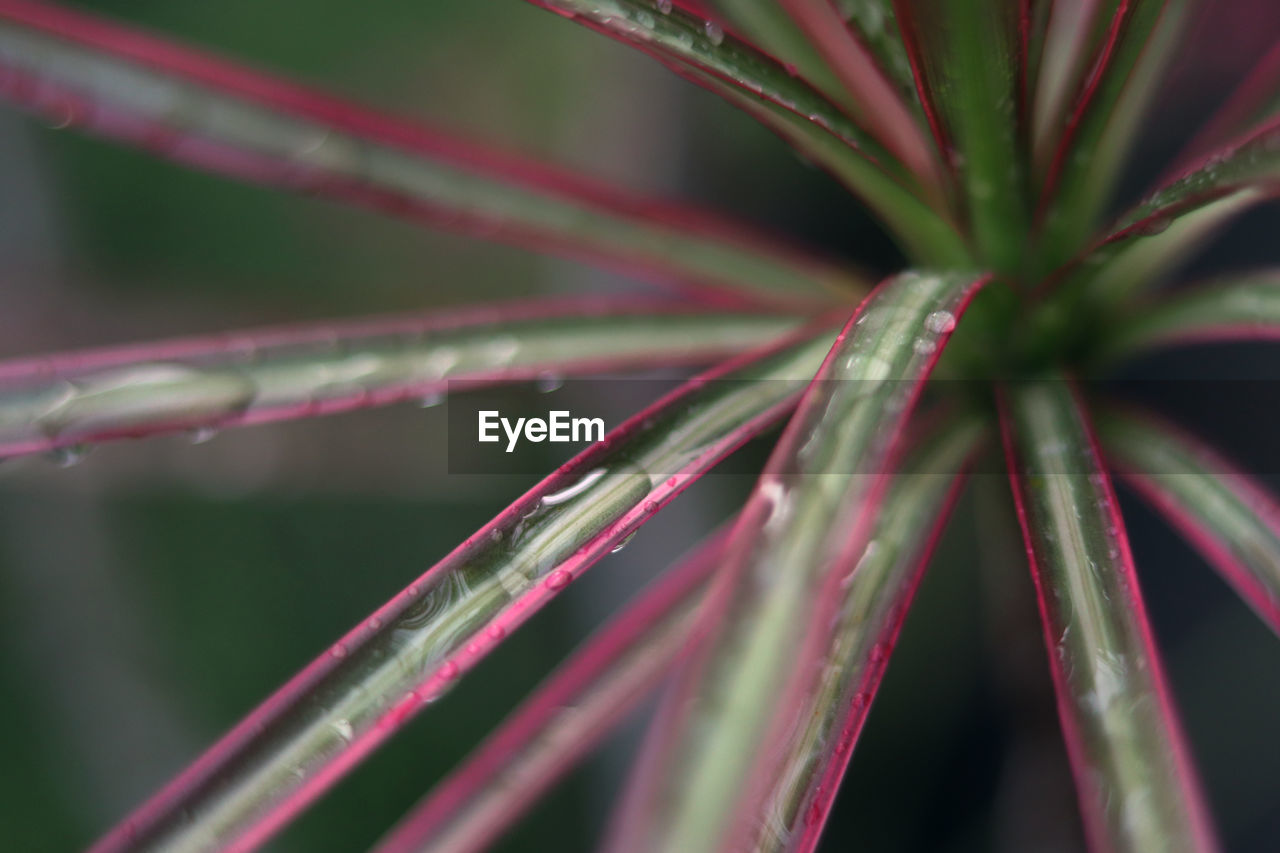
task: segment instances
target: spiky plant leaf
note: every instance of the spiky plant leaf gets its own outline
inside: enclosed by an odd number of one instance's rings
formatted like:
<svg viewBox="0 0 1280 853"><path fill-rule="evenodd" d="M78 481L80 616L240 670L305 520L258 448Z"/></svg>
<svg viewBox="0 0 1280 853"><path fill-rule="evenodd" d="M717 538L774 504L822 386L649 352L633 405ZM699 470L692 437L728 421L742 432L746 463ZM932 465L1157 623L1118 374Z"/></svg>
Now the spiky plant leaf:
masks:
<svg viewBox="0 0 1280 853"><path fill-rule="evenodd" d="M443 227L532 248L553 251L684 284L774 299L831 299L859 283L848 271L810 258L748 228L707 213L631 197L573 174L503 154L315 93L76 11L23 0L0 1L0 95L67 125L136 145L152 153L246 180L348 200Z"/></svg>
<svg viewBox="0 0 1280 853"><path fill-rule="evenodd" d="M897 0L894 7L914 68L921 99L932 122L939 147L958 176L967 206L967 222L983 263L1005 273L1019 273L1028 221L1026 202L1024 158L1018 146L1021 135L1018 110L1020 61L1020 23L1017 5L997 0L984 0L977 4L958 4L937 0Z"/></svg>
<svg viewBox="0 0 1280 853"><path fill-rule="evenodd" d="M826 325L696 379L620 426L543 481L330 648L207 751L205 755L99 843L98 851L186 846L249 850L261 844L418 712L445 693L457 679L570 582L633 533L663 505L739 445L772 424L793 405L829 347L832 329Z"/></svg>
<svg viewBox="0 0 1280 853"><path fill-rule="evenodd" d="M617 828L616 847L626 850L737 850L749 845L756 832L757 803L768 800L786 761L784 746L789 729L822 712L812 705L823 693L813 688L828 648L821 635L838 610L840 582L858 563L877 519L911 410L957 319L984 280L965 276L908 273L885 282L865 301L838 340L773 454L728 544L728 562L699 622L707 632L670 700L671 712L657 716L651 759Z"/></svg>
<svg viewBox="0 0 1280 853"><path fill-rule="evenodd" d="M1188 11L1189 0L1106 0L1102 9L1111 11L1105 34L1090 56L1088 71L1081 77L1059 130L1049 133L1055 140L1042 187L1041 273L1048 272L1078 251L1107 203L1118 169L1128 152L1142 116L1146 113L1155 85L1176 44Z"/></svg>
<svg viewBox="0 0 1280 853"><path fill-rule="evenodd" d="M1128 308L1110 325L1102 346L1101 359L1113 359L1155 348L1203 342L1252 340L1280 340L1280 271L1261 271L1229 278L1181 291L1171 296L1139 302Z"/></svg>
<svg viewBox="0 0 1280 853"><path fill-rule="evenodd" d="M1280 634L1280 504L1255 480L1195 438L1149 416L1113 411L1100 420L1099 429L1104 446L1126 480L1168 519L1226 579L1273 630Z"/></svg>
<svg viewBox="0 0 1280 853"><path fill-rule="evenodd" d="M1067 380L1054 378L1015 384L1001 396L1001 419L1010 474L1036 590L1060 716L1090 846L1099 851L1206 851L1215 849L1210 826L1196 786L1147 619L1118 506L1092 437L1087 417Z"/></svg>
<svg viewBox="0 0 1280 853"><path fill-rule="evenodd" d="M755 116L819 165L836 175L885 220L912 255L925 263L948 263L965 256L954 234L938 243L935 235L950 228L949 220L927 202L927 194L912 174L871 135L798 77L793 77L783 66L709 22L673 6L664 13L656 0L530 0L536 4L576 20L645 51L684 76L708 88Z"/></svg>
<svg viewBox="0 0 1280 853"><path fill-rule="evenodd" d="M564 376L631 367L703 363L751 349L795 329L801 321L781 313L688 311L657 303L577 300L487 307L438 316L388 318L224 333L220 335L0 362L0 458L123 437L140 437L173 430L210 430L328 414L413 399L432 401L453 383L474 385L533 378L549 373Z"/></svg>
<svg viewBox="0 0 1280 853"><path fill-rule="evenodd" d="M490 846L532 803L587 752L668 673L688 638L694 611L713 572L723 563L726 531L715 534L636 597L634 601L589 639L528 697L466 761L441 782L378 844L373 853L478 853Z"/></svg>
<svg viewBox="0 0 1280 853"><path fill-rule="evenodd" d="M976 423L962 420L948 425L912 451L911 458L890 485L874 529L853 571L841 581L837 616L817 634L826 646L823 670L806 701L810 713L798 717L793 733L783 748L777 779L759 813L771 818L762 822L752 850L809 853L817 846L907 610L964 479L960 475L981 431Z"/></svg>

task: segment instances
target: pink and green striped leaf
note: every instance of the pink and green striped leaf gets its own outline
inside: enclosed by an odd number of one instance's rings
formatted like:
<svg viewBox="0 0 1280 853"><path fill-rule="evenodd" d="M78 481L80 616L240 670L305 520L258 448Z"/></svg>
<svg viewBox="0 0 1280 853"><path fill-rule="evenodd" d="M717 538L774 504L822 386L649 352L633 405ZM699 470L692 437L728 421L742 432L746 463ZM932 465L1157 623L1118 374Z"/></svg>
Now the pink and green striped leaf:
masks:
<svg viewBox="0 0 1280 853"><path fill-rule="evenodd" d="M532 379L545 375L567 376L619 369L712 362L764 344L798 328L801 320L784 314L677 309L669 304L623 300L569 300L534 304L498 305L434 316L386 318L245 331L0 362L0 459L124 437L134 438L178 430L205 431L328 414L410 400L432 402L453 387Z"/></svg>
<svg viewBox="0 0 1280 853"><path fill-rule="evenodd" d="M762 352L753 353L694 380L620 426L544 480L322 654L93 848L97 853L144 848L200 846L245 852L261 845L425 707L449 690L456 680L579 575L622 542L693 481L743 443L778 421L796 402L830 346L834 327L824 322Z"/></svg>
<svg viewBox="0 0 1280 853"><path fill-rule="evenodd" d="M1109 0L1101 5L1107 27L1072 95L1062 124L1045 132L1054 149L1046 164L1040 201L1042 273L1047 273L1077 253L1087 240L1110 197L1119 168L1128 154L1167 62L1176 49L1189 10L1190 0Z"/></svg>
<svg viewBox="0 0 1280 853"><path fill-rule="evenodd" d="M1019 5L993 0L958 5L941 0L895 0L896 14L914 69L921 100L930 119L938 145L957 176L969 232L980 253L981 262L1003 273L1017 273L1025 246L1029 213L1025 204L1026 165L1020 147L1022 117L1018 113L1022 50Z"/></svg>
<svg viewBox="0 0 1280 853"><path fill-rule="evenodd" d="M522 703L466 761L433 789L376 847L374 853L475 853L486 849L537 799L597 743L667 675L688 640L694 612L713 573L723 562L726 532L714 535L637 596L636 600L591 637Z"/></svg>
<svg viewBox="0 0 1280 853"><path fill-rule="evenodd" d="M706 21L672 4L668 9L657 0L530 0L643 51L690 80L704 86L752 115L821 167L834 174L869 205L913 256L926 263L953 263L965 257L964 249L945 212L936 209L914 175L865 130L801 78L791 75L783 65L724 31L718 23Z"/></svg>
<svg viewBox="0 0 1280 853"><path fill-rule="evenodd" d="M700 617L699 630L708 632L688 662L666 708L654 723L654 733L615 833L614 850L637 851L750 849L767 803L788 796L791 781L778 772L790 762L787 747L791 730L829 712L814 703L828 698L819 681L830 642L824 631L838 614L844 582L866 551L902 449L902 437L917 398L958 318L984 280L965 276L908 273L881 284L851 318L776 448L727 546L728 559ZM896 622L887 617L867 622L868 629ZM887 607L895 597L887 594L876 602ZM875 643L857 644L868 653Z"/></svg>
<svg viewBox="0 0 1280 853"><path fill-rule="evenodd" d="M1152 417L1125 412L1110 412L1098 424L1104 447L1120 473L1146 500L1159 510L1222 575L1274 632L1280 633L1280 504L1262 485L1199 440Z"/></svg>
<svg viewBox="0 0 1280 853"><path fill-rule="evenodd" d="M1259 271L1187 289L1170 296L1137 302L1114 321L1108 338L1101 344L1101 357L1107 360L1124 357L1152 349L1201 343L1257 340L1280 341L1280 273L1273 271Z"/></svg>
<svg viewBox="0 0 1280 853"><path fill-rule="evenodd" d="M772 300L827 300L859 285L857 276L712 214L630 196L572 174L500 153L298 87L78 11L28 0L0 0L0 96L58 122L141 147L158 155L244 180L342 199L454 230L601 263L631 273L706 289L718 299L733 295Z"/></svg>
<svg viewBox="0 0 1280 853"><path fill-rule="evenodd" d="M1216 848L1148 623L1119 507L1092 436L1088 419L1068 380L1049 378L1005 388L1001 401L1001 421L1013 490L1036 589L1060 718L1090 845L1095 850L1209 851Z"/></svg>

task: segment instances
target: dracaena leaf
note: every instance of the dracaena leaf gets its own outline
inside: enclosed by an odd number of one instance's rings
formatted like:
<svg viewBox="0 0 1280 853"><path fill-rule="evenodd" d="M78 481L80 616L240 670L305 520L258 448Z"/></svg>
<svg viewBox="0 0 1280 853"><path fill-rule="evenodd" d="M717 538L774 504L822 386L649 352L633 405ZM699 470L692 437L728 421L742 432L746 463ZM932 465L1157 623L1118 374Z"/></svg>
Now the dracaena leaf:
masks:
<svg viewBox="0 0 1280 853"><path fill-rule="evenodd" d="M720 298L736 293L771 299L827 299L858 283L857 276L765 238L751 229L704 212L629 196L563 171L502 154L294 86L80 12L21 0L0 1L0 95L61 123L130 143L162 156L251 181L343 199L433 224L530 248L551 251L706 290Z"/></svg>
<svg viewBox="0 0 1280 853"><path fill-rule="evenodd" d="M243 852L260 845L423 708L443 695L459 678L566 585L626 538L690 483L742 443L774 423L792 407L828 349L834 328L826 322L762 353L754 353L691 382L626 422L543 481L312 662L97 846L99 852L146 846L204 846Z"/></svg>
<svg viewBox="0 0 1280 853"><path fill-rule="evenodd" d="M1215 849L1147 619L1118 506L1092 437L1087 417L1068 382L1052 378L1013 385L1001 395L1001 419L1012 486L1036 589L1061 720L1088 837L1092 849L1194 851Z"/></svg>
<svg viewBox="0 0 1280 853"><path fill-rule="evenodd" d="M1125 479L1169 520L1226 579L1274 632L1280 633L1280 506L1262 485L1199 440L1150 416L1114 411L1100 420L1100 434L1107 452Z"/></svg>
<svg viewBox="0 0 1280 853"><path fill-rule="evenodd" d="M1025 166L1019 143L1022 133L1018 114L1020 37L1018 5L996 0L982 0L978 9L938 0L896 0L895 9L914 68L921 97L940 146L958 176L970 230L984 262L1002 272L1018 272L1028 221L1024 190Z"/></svg>
<svg viewBox="0 0 1280 853"><path fill-rule="evenodd" d="M1128 308L1110 325L1109 334L1101 344L1100 358L1109 360L1156 348L1205 342L1280 339L1280 271L1261 271L1183 290L1171 296L1139 302Z"/></svg>
<svg viewBox="0 0 1280 853"><path fill-rule="evenodd" d="M878 58L848 27L841 12L831 0L785 0L780 4L747 0L746 6L771 8L777 14L789 15L831 68L857 119L924 184L935 204L945 205L944 186L936 153L932 150L912 107L919 106L913 95L908 101L879 65Z"/></svg>
<svg viewBox="0 0 1280 853"><path fill-rule="evenodd" d="M138 437L177 430L212 430L328 414L415 399L430 402L444 394L451 383L477 385L534 378L546 374L565 376L632 367L705 363L755 347L795 329L800 319L775 314L676 309L669 305L619 300L569 300L534 304L501 305L426 317L384 318L232 332L208 336L0 362L0 458L125 437Z"/></svg>
<svg viewBox="0 0 1280 853"><path fill-rule="evenodd" d="M826 662L791 735L783 745L775 781L761 812L773 816L754 841L753 850L804 853L815 849L884 672L904 618L964 478L960 474L980 435L976 423L961 420L938 432L913 449L904 469L891 483L871 537L851 573L842 580L837 615L821 633Z"/></svg>
<svg viewBox="0 0 1280 853"><path fill-rule="evenodd" d="M654 583L589 639L525 700L465 762L437 785L375 848L374 853L474 853L487 848L544 792L600 740L666 675L688 638L691 621L709 579L723 561L726 531L712 536Z"/></svg>
<svg viewBox="0 0 1280 853"><path fill-rule="evenodd" d="M893 230L913 255L926 263L950 263L966 254L945 213L932 208L915 177L875 139L807 83L791 74L780 64L719 28L674 6L664 12L654 0L530 0L537 4L572 18L646 52L685 77L713 91L747 111L819 165L836 175L868 204Z"/></svg>
<svg viewBox="0 0 1280 853"><path fill-rule="evenodd" d="M1253 127L1258 127L1280 114L1280 45L1275 45L1214 117L1204 127L1187 146L1185 153L1175 159L1173 174L1178 174L1184 168L1193 166L1218 149L1228 145Z"/></svg>
<svg viewBox="0 0 1280 853"><path fill-rule="evenodd" d="M950 332L982 280L956 275L904 274L877 287L846 327L775 450L727 546L728 559L698 623L707 632L669 701L670 713L659 713L653 742L616 833L616 848L626 850L735 850L747 848L775 783L788 727L810 720L822 685L815 683L828 646L823 631L837 611L842 579L854 570L876 521L910 412Z"/></svg>
<svg viewBox="0 0 1280 853"><path fill-rule="evenodd" d="M1159 280L1160 276L1176 266L1220 225L1250 207L1280 193L1280 118L1267 122L1201 161L1175 180L1165 184L1124 215L1115 226L1082 260L1076 277L1089 280L1088 287L1098 300L1112 303Z"/></svg>
<svg viewBox="0 0 1280 853"><path fill-rule="evenodd" d="M1127 154L1161 74L1180 37L1189 6L1188 0L1124 0L1104 3L1104 9L1112 9L1105 34L1091 55L1088 70L1081 78L1059 130L1050 134L1055 138L1043 182L1040 201L1042 273L1051 270L1079 250L1109 198L1117 171Z"/></svg>

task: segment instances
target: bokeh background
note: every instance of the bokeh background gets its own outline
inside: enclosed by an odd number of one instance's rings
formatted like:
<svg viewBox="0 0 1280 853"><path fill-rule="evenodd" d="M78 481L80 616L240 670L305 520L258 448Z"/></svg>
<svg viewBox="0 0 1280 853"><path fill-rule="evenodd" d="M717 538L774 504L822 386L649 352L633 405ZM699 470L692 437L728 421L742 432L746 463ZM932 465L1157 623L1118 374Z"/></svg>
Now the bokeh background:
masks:
<svg viewBox="0 0 1280 853"><path fill-rule="evenodd" d="M534 477L450 475L442 455L445 410L404 406L229 432L197 446L184 436L104 445L71 468L38 458L0 465L0 846L13 851L76 850L116 821L311 657L513 500ZM236 184L46 126L0 106L0 357L294 320L424 310L518 295L643 290L644 285L588 268L417 227L339 205ZM363 4L236 0L102 0L82 5L324 88L652 194L688 199L735 213L883 273L901 263L891 243L841 190L747 118L636 53L518 0L369 0ZM1082 845L1025 567L967 500L960 508L914 608L838 803L825 848L885 851L1074 850ZM443 774L588 631L736 506L751 484L741 473L709 477L590 573L270 846L283 851L364 849ZM1229 850L1280 850L1280 644L1174 534L1125 496L1140 572L1189 736ZM1126 193L1135 196L1279 34L1280 12L1270 2L1208 2L1140 144ZM504 840L502 850L590 850L643 724L638 717ZM1255 469L1275 472L1276 394L1230 410L1196 405L1171 382L1165 403ZM1131 376L1280 379L1280 351L1233 345L1144 361ZM1236 225L1194 262L1198 272L1276 263L1278 216L1265 209ZM612 424L643 403L623 384L589 404ZM735 470L748 472L768 448L748 446ZM971 492L1003 487L986 477Z"/></svg>

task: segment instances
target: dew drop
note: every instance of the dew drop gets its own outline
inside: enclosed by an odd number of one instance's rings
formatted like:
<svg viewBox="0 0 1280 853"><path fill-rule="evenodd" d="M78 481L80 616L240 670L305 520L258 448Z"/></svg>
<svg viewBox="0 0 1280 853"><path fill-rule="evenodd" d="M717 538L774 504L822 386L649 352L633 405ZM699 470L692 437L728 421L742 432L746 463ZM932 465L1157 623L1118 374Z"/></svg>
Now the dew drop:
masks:
<svg viewBox="0 0 1280 853"><path fill-rule="evenodd" d="M664 15L670 14L673 8L673 4L672 0L658 0L656 5L659 12Z"/></svg>
<svg viewBox="0 0 1280 853"><path fill-rule="evenodd" d="M450 681L456 678L459 674L459 668L456 662L449 660L440 665L437 675L440 681Z"/></svg>
<svg viewBox="0 0 1280 853"><path fill-rule="evenodd" d="M653 500L646 500L643 505L644 512L651 514L657 512L659 508L659 506L657 502Z"/></svg>
<svg viewBox="0 0 1280 853"><path fill-rule="evenodd" d="M671 476L666 480L666 486L674 488L677 484L677 477Z"/></svg>
<svg viewBox="0 0 1280 853"><path fill-rule="evenodd" d="M936 342L929 338L919 338L913 343L913 348L916 353L922 355L931 355L936 351L937 347Z"/></svg>
<svg viewBox="0 0 1280 853"><path fill-rule="evenodd" d="M353 740L354 734L353 726L348 719L337 719L332 725L335 732L343 741L350 742Z"/></svg>
<svg viewBox="0 0 1280 853"><path fill-rule="evenodd" d="M60 468L69 468L79 463L88 454L88 446L79 444L54 449L47 454L47 458Z"/></svg>
<svg viewBox="0 0 1280 853"><path fill-rule="evenodd" d="M206 443L214 438L217 434L217 429L210 426L202 426L190 431L189 435L189 439L192 444L201 444Z"/></svg>
<svg viewBox="0 0 1280 853"><path fill-rule="evenodd" d="M539 392L548 393L555 391L564 386L564 378L554 373L547 372L539 375L536 382L536 387Z"/></svg>
<svg viewBox="0 0 1280 853"><path fill-rule="evenodd" d="M434 391L423 395L418 401L418 405L422 408L431 408L439 405L445 400L445 393L438 391Z"/></svg>
<svg viewBox="0 0 1280 853"><path fill-rule="evenodd" d="M944 334L949 333L955 328L956 322L955 316L948 311L942 310L930 313L925 320L925 326L928 331L937 334Z"/></svg>
<svg viewBox="0 0 1280 853"><path fill-rule="evenodd" d="M490 625L486 630L487 635L492 639L499 640L505 637L506 631L502 625L494 623Z"/></svg>
<svg viewBox="0 0 1280 853"><path fill-rule="evenodd" d="M336 659L342 659L346 657L348 653L346 646L342 643L336 643L331 650L331 655Z"/></svg>
<svg viewBox="0 0 1280 853"><path fill-rule="evenodd" d="M369 628L375 631L379 630L384 624L381 618L375 615L370 617L367 622Z"/></svg>
<svg viewBox="0 0 1280 853"><path fill-rule="evenodd" d="M635 536L637 531L633 531L629 534L611 549L610 553L617 553L623 550Z"/></svg>
<svg viewBox="0 0 1280 853"><path fill-rule="evenodd" d="M572 576L566 571L562 569L556 569L548 575L543 584L550 590L559 590L565 588L572 581Z"/></svg>
<svg viewBox="0 0 1280 853"><path fill-rule="evenodd" d="M705 34L712 45L719 46L724 41L724 33L720 25L712 21L707 21L704 28Z"/></svg>

